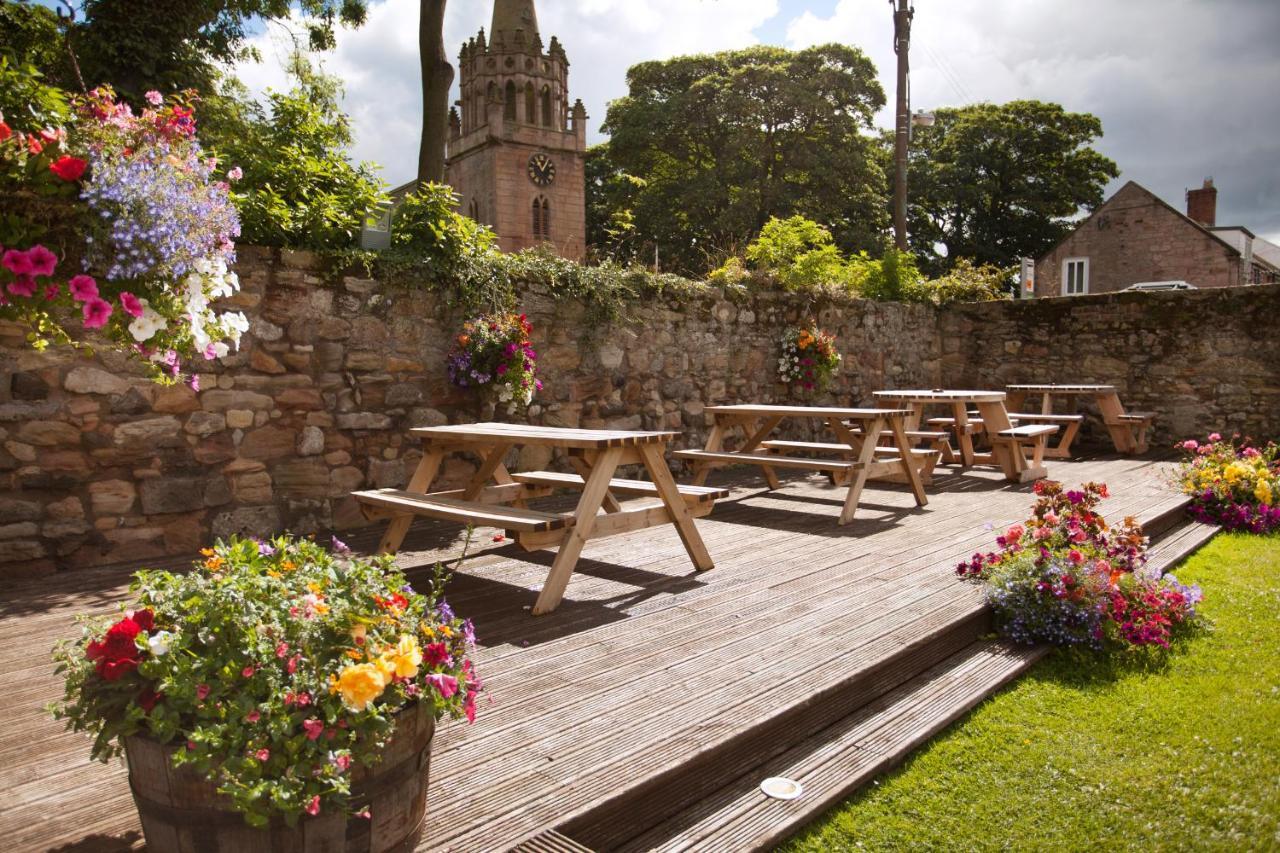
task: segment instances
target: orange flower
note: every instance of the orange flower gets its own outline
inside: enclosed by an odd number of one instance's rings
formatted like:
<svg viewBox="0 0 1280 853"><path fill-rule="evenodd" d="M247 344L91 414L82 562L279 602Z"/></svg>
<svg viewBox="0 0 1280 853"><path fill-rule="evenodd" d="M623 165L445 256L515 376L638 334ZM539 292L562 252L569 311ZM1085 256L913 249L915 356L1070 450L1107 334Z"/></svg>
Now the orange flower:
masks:
<svg viewBox="0 0 1280 853"><path fill-rule="evenodd" d="M292 571L296 569L296 564L289 560L285 560L280 563L280 568L285 571Z"/></svg>
<svg viewBox="0 0 1280 853"><path fill-rule="evenodd" d="M210 557L214 556L216 552L211 548L203 548L200 552L201 556Z"/></svg>

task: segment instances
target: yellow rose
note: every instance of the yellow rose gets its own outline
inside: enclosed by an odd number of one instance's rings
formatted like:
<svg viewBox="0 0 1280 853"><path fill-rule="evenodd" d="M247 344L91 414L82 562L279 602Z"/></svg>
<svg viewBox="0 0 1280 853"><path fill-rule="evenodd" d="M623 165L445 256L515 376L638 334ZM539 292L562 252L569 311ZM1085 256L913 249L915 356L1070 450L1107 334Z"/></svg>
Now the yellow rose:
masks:
<svg viewBox="0 0 1280 853"><path fill-rule="evenodd" d="M381 695L387 684L387 679L379 668L372 664L364 663L346 667L338 677L337 687L345 706L354 711L362 711L375 699Z"/></svg>
<svg viewBox="0 0 1280 853"><path fill-rule="evenodd" d="M1273 492L1270 483L1266 480L1259 480L1253 494L1264 505L1271 505L1273 501Z"/></svg>
<svg viewBox="0 0 1280 853"><path fill-rule="evenodd" d="M417 675L423 656L417 641L413 636L405 634L400 637L395 647L388 648L380 657L378 664L380 668L402 678L411 678Z"/></svg>

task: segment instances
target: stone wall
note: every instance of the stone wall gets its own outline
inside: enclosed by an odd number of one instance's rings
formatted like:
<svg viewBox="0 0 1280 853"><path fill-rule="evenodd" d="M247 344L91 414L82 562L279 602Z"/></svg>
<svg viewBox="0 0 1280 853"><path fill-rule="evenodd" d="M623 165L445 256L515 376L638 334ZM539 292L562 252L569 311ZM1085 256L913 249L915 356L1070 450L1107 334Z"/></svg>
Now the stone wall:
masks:
<svg viewBox="0 0 1280 853"><path fill-rule="evenodd" d="M409 428L475 419L481 413L474 398L449 386L443 367L445 351L463 318L433 294L350 276L328 283L306 256L241 249L239 305L253 320L239 353L210 365L200 389L155 386L111 352L89 360L66 351L37 353L23 347L20 329L0 328L0 572L11 576L193 552L216 535L343 529L364 523L348 493L358 488L402 485L419 458ZM775 381L778 337L807 311L804 299L772 294L733 302L717 290L683 304L654 301L632 309L630 321L608 329L591 329L580 306L555 302L546 294L527 288L520 306L532 319L545 389L528 412L529 421L555 426L681 429L688 447L705 441L707 404L783 400L786 390ZM858 402L884 386L932 385L939 371L934 308L854 302L821 311L820 322L837 334L849 370L820 402ZM451 484L470 475L470 461L455 457L443 472ZM513 462L526 470L549 463L535 447Z"/></svg>
<svg viewBox="0 0 1280 853"><path fill-rule="evenodd" d="M67 351L36 353L23 346L20 329L0 327L0 574L11 576L191 553L218 535L344 530L364 523L349 493L358 488L401 486L420 457L406 431L415 426L474 420L483 414L475 398L449 385L442 363L451 338L464 318L434 294L350 276L329 282L306 255L242 249L240 306L253 320L239 353L209 365L198 394L185 386L157 387L112 352L88 359ZM1151 294L1125 294L933 307L854 301L821 307L818 322L836 334L846 365L834 387L813 402L863 405L879 388L1000 386L1021 381L1117 383L1129 408L1157 411L1156 442L1237 429L1268 438L1280 435L1280 286ZM707 404L789 401L775 378L778 341L782 331L813 311L806 298L782 293L732 297L715 288L683 302L655 299L629 308L629 321L596 329L581 306L556 301L538 288L524 288L520 307L531 316L544 389L528 412L529 421L548 425L680 430L683 446L701 446L707 432ZM556 463L533 447L509 462L527 471ZM470 475L471 461L455 457L443 471L449 485Z"/></svg>
<svg viewBox="0 0 1280 853"><path fill-rule="evenodd" d="M1180 292L1125 293L952 306L939 314L939 331L942 349L942 384L951 387L1001 388L1016 383L1103 383L1116 385L1127 410L1156 412L1153 447L1217 430L1226 434L1237 431L1262 439L1280 438L1280 286L1258 286ZM1085 422L1097 429L1096 418Z"/></svg>

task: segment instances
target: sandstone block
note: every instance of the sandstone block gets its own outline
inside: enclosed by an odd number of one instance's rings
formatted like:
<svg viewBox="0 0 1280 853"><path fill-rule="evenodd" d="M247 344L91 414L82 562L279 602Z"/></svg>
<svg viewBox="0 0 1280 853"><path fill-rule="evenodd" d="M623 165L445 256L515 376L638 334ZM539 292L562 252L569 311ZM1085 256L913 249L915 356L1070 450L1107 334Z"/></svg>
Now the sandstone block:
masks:
<svg viewBox="0 0 1280 853"><path fill-rule="evenodd" d="M241 455L254 459L265 460L286 458L293 454L297 435L294 429L272 425L266 425L246 433L238 449Z"/></svg>
<svg viewBox="0 0 1280 853"><path fill-rule="evenodd" d="M194 411L187 420L184 429L188 434L204 437L220 432L227 427L227 418L223 414L214 412Z"/></svg>
<svg viewBox="0 0 1280 853"><path fill-rule="evenodd" d="M286 372L285 368L277 359L273 357L261 348L255 348L250 355L250 367L261 372L272 374L282 374Z"/></svg>
<svg viewBox="0 0 1280 853"><path fill-rule="evenodd" d="M254 416L253 411L245 409L231 409L226 412L225 418L226 426L235 429L245 429L253 426Z"/></svg>
<svg viewBox="0 0 1280 853"><path fill-rule="evenodd" d="M20 440L32 445L43 446L66 445L79 444L81 437L81 429L65 422L38 420L22 424L18 431L17 436Z"/></svg>
<svg viewBox="0 0 1280 853"><path fill-rule="evenodd" d="M323 453L325 446L325 436L323 431L315 426L305 426L298 437L297 452L302 456L314 456Z"/></svg>
<svg viewBox="0 0 1280 853"><path fill-rule="evenodd" d="M129 514L137 497L137 491L133 483L118 479L93 482L88 486L92 512L99 516L107 515L114 516Z"/></svg>
<svg viewBox="0 0 1280 853"><path fill-rule="evenodd" d="M274 505L260 507L242 507L222 513L215 517L211 525L211 532L214 538L228 538L235 534L265 538L273 537L280 532L281 524L279 511Z"/></svg>
<svg viewBox="0 0 1280 853"><path fill-rule="evenodd" d="M372 412L352 412L337 415L337 425L339 429L350 430L383 430L390 429L392 425L392 419L388 415Z"/></svg>
<svg viewBox="0 0 1280 853"><path fill-rule="evenodd" d="M151 515L185 512L201 509L204 505L203 496L205 489L204 480L197 478L186 478L161 477L145 480L140 489L142 510L144 514Z"/></svg>
<svg viewBox="0 0 1280 853"><path fill-rule="evenodd" d="M123 378L96 367L80 366L69 371L63 383L64 387L68 392L86 394L124 394L129 388L129 383Z"/></svg>

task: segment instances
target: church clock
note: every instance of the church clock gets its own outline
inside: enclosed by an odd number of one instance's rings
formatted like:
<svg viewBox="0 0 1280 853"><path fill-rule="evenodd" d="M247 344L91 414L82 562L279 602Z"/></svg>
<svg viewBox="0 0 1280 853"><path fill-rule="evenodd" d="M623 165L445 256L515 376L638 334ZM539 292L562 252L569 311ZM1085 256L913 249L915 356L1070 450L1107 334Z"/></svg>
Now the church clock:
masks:
<svg viewBox="0 0 1280 853"><path fill-rule="evenodd" d="M534 153L528 161L528 175L530 180L539 187L546 187L554 181L556 173L555 165L550 157L542 153Z"/></svg>

